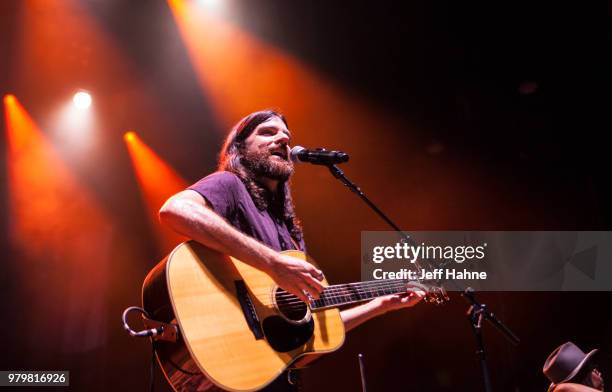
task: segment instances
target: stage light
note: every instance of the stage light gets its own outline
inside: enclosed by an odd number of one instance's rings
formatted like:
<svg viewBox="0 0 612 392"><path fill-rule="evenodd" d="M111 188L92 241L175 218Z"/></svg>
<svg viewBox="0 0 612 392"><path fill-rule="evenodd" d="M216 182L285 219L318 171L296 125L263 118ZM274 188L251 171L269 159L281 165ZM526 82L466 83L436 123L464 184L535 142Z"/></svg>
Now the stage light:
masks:
<svg viewBox="0 0 612 392"><path fill-rule="evenodd" d="M128 150L141 191L142 196L148 211L148 216L157 236L160 249L164 253L170 252L178 244L187 239L179 235L166 226L160 226L158 218L158 211L165 201L174 194L185 189L188 185L187 181L183 178L133 131L127 131L124 135L124 140Z"/></svg>
<svg viewBox="0 0 612 392"><path fill-rule="evenodd" d="M63 153L75 153L82 154L95 146L96 122L96 110L91 105L92 100L90 94L82 90L70 97L68 96L57 108L53 113L46 125L49 129L49 135L53 137L55 143L62 147Z"/></svg>
<svg viewBox="0 0 612 392"><path fill-rule="evenodd" d="M211 11L218 12L223 10L224 2L223 0L200 0L200 2L207 10Z"/></svg>
<svg viewBox="0 0 612 392"><path fill-rule="evenodd" d="M16 100L15 96L11 94L8 94L4 96L4 99L5 105L9 105L14 104L14 103Z"/></svg>
<svg viewBox="0 0 612 392"><path fill-rule="evenodd" d="M106 332L97 326L105 323L107 307L104 301L90 300L95 297L106 298L114 287L108 283L114 254L111 244L116 234L112 221L87 184L71 167L47 137L48 133L37 124L16 96L5 96L6 152L6 209L10 222L10 229L6 233L13 253L1 261L11 272L12 278L19 283L14 293L26 301L28 312L24 313L22 332L37 347L53 353L78 353L85 348L92 349L99 346L106 337ZM40 331L38 317L49 322L58 338L50 340L48 331Z"/></svg>
<svg viewBox="0 0 612 392"><path fill-rule="evenodd" d="M126 142L133 142L136 140L136 136L135 132L131 131L129 131L124 134L124 138Z"/></svg>
<svg viewBox="0 0 612 392"><path fill-rule="evenodd" d="M81 90L74 95L73 100L74 105L79 109L83 110L88 108L90 107L92 102L92 98L90 94Z"/></svg>

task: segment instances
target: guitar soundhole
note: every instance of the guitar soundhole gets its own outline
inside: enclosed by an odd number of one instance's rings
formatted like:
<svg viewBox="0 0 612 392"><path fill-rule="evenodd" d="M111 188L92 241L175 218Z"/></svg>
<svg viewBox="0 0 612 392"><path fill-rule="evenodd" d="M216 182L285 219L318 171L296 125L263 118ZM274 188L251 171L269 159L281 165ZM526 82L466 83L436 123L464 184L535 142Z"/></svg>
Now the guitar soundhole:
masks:
<svg viewBox="0 0 612 392"><path fill-rule="evenodd" d="M275 304L281 316L291 323L300 324L309 321L311 316L310 310L308 306L296 296L280 288L276 288L274 295Z"/></svg>

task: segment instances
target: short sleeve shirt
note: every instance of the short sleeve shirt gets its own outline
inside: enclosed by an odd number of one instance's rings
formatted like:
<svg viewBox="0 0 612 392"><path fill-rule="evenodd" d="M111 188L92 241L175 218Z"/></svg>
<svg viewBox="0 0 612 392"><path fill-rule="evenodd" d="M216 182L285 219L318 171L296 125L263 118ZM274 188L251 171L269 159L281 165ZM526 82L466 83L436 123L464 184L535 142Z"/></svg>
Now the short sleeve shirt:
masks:
<svg viewBox="0 0 612 392"><path fill-rule="evenodd" d="M188 188L197 192L206 199L214 211L223 217L233 226L243 233L252 237L278 251L296 249L289 230L283 219L266 210L261 210L256 206L245 185L235 174L225 171L218 171L200 180ZM301 240L297 244L300 250L305 251L305 241Z"/></svg>

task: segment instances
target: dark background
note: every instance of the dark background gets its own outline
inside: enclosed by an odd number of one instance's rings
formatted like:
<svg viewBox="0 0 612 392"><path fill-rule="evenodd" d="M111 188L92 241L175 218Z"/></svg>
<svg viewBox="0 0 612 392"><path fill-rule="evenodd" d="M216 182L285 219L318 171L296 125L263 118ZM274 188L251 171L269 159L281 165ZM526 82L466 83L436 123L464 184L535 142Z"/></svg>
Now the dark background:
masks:
<svg viewBox="0 0 612 392"><path fill-rule="evenodd" d="M405 230L610 230L609 149L607 140L609 13L604 3L536 1L488 2L483 1L331 2L257 0L231 4L241 29L305 64L323 81L365 104L351 112L338 114L333 123L368 115L368 133L327 126L326 111L305 113L309 121L292 122L291 113L286 113L297 143L356 151L344 171ZM170 10L164 1L86 1L78 3L132 70L119 76L111 63L104 73L105 52L90 56L77 35L71 43L48 48L49 53L60 53L87 68L86 56L97 62L94 72L70 73L51 81L48 63L20 63L24 9L35 4L33 14L51 18L62 10L62 3L4 1L0 6L0 93L14 93L35 120L43 125L56 100L84 85L91 91L104 125L98 144L91 155L67 154L58 140L53 140L72 171L111 217L113 234L112 255L123 254L108 260L104 289L94 293L99 323L86 327L96 329L98 338L87 349L64 336L80 322L61 305L33 315L30 309L45 309L45 295L66 283L65 279L32 267L11 239L12 216L9 206L6 141L2 138L2 244L4 249L0 271L3 352L0 369L70 369L72 390L143 390L147 388L150 351L147 341L130 339L120 326L122 309L140 301L140 285L148 270L164 255L155 240L122 137L126 129L135 129L153 150L190 183L214 170L217 152L227 125L216 116L208 97L202 90ZM358 352L364 353L370 390L444 391L481 389L473 338L464 314L467 304L455 294L445 307L421 306L381 317L350 333L343 348L305 371L306 391L359 390ZM540 370L548 352L570 339L586 350L599 347L604 375L612 374L610 292L507 293L482 293L480 297L523 339L520 347L512 347L488 324L484 332L495 391L543 391L548 385ZM386 225L320 167L299 167L294 180L294 194L311 255L317 259L332 283L359 279L359 237L361 230L384 230ZM87 303L92 293L84 289L68 302ZM159 390L168 390L159 372L155 372ZM161 111L151 110L145 99L160 103ZM137 92L125 84L137 79L141 88ZM296 103L305 98L295 90ZM277 101L266 104L284 110ZM59 22L49 31L62 31Z"/></svg>

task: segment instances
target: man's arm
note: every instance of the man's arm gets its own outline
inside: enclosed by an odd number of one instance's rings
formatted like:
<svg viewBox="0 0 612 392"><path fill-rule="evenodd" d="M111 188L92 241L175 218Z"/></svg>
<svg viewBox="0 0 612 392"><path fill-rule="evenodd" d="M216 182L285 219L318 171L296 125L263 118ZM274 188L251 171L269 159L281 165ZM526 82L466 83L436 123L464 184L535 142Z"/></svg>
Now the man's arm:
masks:
<svg viewBox="0 0 612 392"><path fill-rule="evenodd" d="M159 212L160 221L177 232L223 254L230 255L267 273L279 286L297 296L304 301L309 301L304 290L317 299L324 287L320 282L323 276L322 272L306 261L279 253L254 239L242 233L229 224L226 220L211 209L201 195L192 190L185 190L171 197L162 207Z"/></svg>
<svg viewBox="0 0 612 392"><path fill-rule="evenodd" d="M341 311L341 317L344 323L347 332L367 321L373 318L391 311L414 306L424 298L425 292L417 290L404 294L398 294L380 297L358 306Z"/></svg>

